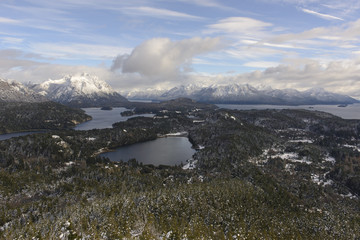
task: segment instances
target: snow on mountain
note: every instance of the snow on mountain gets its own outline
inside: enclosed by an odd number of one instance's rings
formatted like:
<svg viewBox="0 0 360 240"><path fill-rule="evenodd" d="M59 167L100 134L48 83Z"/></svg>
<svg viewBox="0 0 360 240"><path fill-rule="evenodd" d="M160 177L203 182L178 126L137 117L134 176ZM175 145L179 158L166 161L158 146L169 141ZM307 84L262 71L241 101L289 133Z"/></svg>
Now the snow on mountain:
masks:
<svg viewBox="0 0 360 240"><path fill-rule="evenodd" d="M132 92L127 94L128 99L167 100L180 97L191 98L195 100L203 102L220 103L249 104L266 104L289 105L314 104L349 104L358 102L358 101L348 96L329 92L319 88L313 88L303 92L293 89L273 89L267 86L260 86L257 88L247 84L231 84L229 85L214 85L206 87L191 85L175 87L169 90L159 91L154 91Z"/></svg>
<svg viewBox="0 0 360 240"><path fill-rule="evenodd" d="M69 105L80 107L101 106L106 105L110 105L114 106L120 103L127 102L127 100L122 96L114 90L104 81L95 76L85 73L80 74L72 76L73 75L67 75L60 79L54 80L49 80L43 83L33 86L32 89L54 101Z"/></svg>
<svg viewBox="0 0 360 240"><path fill-rule="evenodd" d="M0 79L0 102L39 102L46 101L46 98L38 94L32 90L20 83L19 82L2 79Z"/></svg>
<svg viewBox="0 0 360 240"><path fill-rule="evenodd" d="M351 103L351 102L353 99L351 97L344 95L332 93L328 92L322 88L313 88L304 92L305 95L309 98L315 98L320 101L332 103L332 102L336 103L340 101L343 103Z"/></svg>

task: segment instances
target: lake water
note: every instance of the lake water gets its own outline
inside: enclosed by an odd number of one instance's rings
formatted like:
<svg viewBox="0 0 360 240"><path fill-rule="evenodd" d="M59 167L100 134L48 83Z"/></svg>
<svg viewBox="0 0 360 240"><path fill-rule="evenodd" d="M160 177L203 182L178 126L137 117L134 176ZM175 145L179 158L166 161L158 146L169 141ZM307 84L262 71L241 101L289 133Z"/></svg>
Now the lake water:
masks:
<svg viewBox="0 0 360 240"><path fill-rule="evenodd" d="M275 105L248 105L226 104L217 104L220 108L231 109L246 110L250 110L254 109L258 110L269 109L303 109L321 111L327 112L345 119L360 119L360 103L355 103L357 104L350 104L346 107L339 107L336 105L303 105L297 106Z"/></svg>
<svg viewBox="0 0 360 240"><path fill-rule="evenodd" d="M14 137L18 137L27 135L37 133L41 133L41 131L35 131L31 132L19 132L15 133L3 134L0 135L0 141L2 140L6 140Z"/></svg>
<svg viewBox="0 0 360 240"><path fill-rule="evenodd" d="M118 108L114 108L111 110L102 110L99 108L86 108L82 109L89 115L92 116L93 119L87 122L78 125L73 129L78 130L86 130L97 129L112 128L112 124L118 122L125 121L130 118L140 116L148 117L152 117L155 115L153 114L145 114L129 116L124 117L120 115L120 113L130 109L128 109L120 107Z"/></svg>
<svg viewBox="0 0 360 240"><path fill-rule="evenodd" d="M125 121L130 118L140 116L149 117L153 117L155 114L145 114L129 116L124 117L120 115L120 113L129 109L123 108L113 108L113 110L102 110L99 108L85 108L83 109L88 115L92 116L93 119L78 125L73 129L78 130L88 130L95 129L112 128L112 124L118 122ZM6 134L0 134L0 141L3 140L9 139L13 137L17 137L31 134L36 133L43 132L41 131L34 131L32 132L21 132Z"/></svg>
<svg viewBox="0 0 360 240"><path fill-rule="evenodd" d="M275 105L246 105L224 104L218 104L219 107L229 109L247 110L256 109L260 110L263 109L300 109L315 110L327 112L346 119L360 119L360 104L358 103L356 104L350 104L346 107L339 107L336 105L303 105L297 106ZM132 117L140 116L149 117L153 117L155 114L146 114L123 117L120 113L127 110L126 108L113 108L113 110L102 110L99 108L84 108L85 112L89 115L93 117L93 119L87 122L78 125L73 129L78 130L88 130L93 129L112 128L112 124L117 122L124 121ZM0 135L0 141L15 137L31 134L38 132L21 132L17 133L5 134Z"/></svg>
<svg viewBox="0 0 360 240"><path fill-rule="evenodd" d="M127 161L130 159L135 158L139 162L146 164L152 164L156 166L163 165L173 166L175 165L186 164L186 160L192 158L192 156L196 151L190 147L192 146L187 137L167 137L165 138L159 138L155 140L131 145L118 148L113 152L109 152L100 154L101 157L106 157L113 161Z"/></svg>

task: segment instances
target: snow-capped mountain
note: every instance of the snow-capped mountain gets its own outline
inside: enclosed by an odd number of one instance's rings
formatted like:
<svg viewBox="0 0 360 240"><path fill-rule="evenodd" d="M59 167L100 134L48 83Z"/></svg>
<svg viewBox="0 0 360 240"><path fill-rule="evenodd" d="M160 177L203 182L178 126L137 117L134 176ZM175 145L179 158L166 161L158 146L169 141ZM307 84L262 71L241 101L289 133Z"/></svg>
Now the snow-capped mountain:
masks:
<svg viewBox="0 0 360 240"><path fill-rule="evenodd" d="M11 80L0 79L0 102L39 102L46 101L46 98L38 94L32 90L20 83L15 81Z"/></svg>
<svg viewBox="0 0 360 240"><path fill-rule="evenodd" d="M349 104L358 102L357 100L345 95L328 92L321 88L315 88L304 91L300 91L293 89L285 89L281 90L263 86L256 88L248 84L232 84L224 86L220 85L215 85L204 87L194 85L182 86L176 87L166 91L153 91L131 92L126 95L129 99L163 100L167 100L180 97L185 97L193 99L197 101L215 103L251 104L266 104L289 105L316 104Z"/></svg>
<svg viewBox="0 0 360 240"><path fill-rule="evenodd" d="M115 106L128 101L122 96L114 90L104 81L95 76L85 73L77 75L68 75L56 80L49 80L37 85L32 86L31 88L46 97L57 102L78 107L97 107L106 105Z"/></svg>

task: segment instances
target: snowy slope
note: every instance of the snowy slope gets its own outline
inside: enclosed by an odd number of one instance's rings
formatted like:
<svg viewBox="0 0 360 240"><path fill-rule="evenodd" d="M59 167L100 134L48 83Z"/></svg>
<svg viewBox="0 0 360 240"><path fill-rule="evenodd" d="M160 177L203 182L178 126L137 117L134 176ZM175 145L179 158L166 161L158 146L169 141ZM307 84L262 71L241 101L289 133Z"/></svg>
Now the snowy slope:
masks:
<svg viewBox="0 0 360 240"><path fill-rule="evenodd" d="M39 102L46 101L46 98L36 93L32 90L20 83L19 82L2 79L0 79L0 102Z"/></svg>
<svg viewBox="0 0 360 240"><path fill-rule="evenodd" d="M96 76L85 73L82 74L74 75L68 75L60 79L54 80L49 80L41 84L33 86L32 88L39 93L54 101L70 105L83 107L96 106L109 105L114 106L122 102L127 102L127 100L110 87L106 82L100 79Z"/></svg>

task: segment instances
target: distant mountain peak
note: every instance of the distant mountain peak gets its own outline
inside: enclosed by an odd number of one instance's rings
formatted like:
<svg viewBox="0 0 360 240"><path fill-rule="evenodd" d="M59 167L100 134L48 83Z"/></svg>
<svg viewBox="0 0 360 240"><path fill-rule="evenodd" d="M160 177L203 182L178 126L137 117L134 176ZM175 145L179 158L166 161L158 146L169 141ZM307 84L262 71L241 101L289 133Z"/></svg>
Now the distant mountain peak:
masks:
<svg viewBox="0 0 360 240"><path fill-rule="evenodd" d="M71 95L75 96L79 95L100 94L112 94L117 92L111 88L105 81L100 79L96 76L85 73L75 75L67 75L60 79L54 80L50 79L38 86L49 93L54 92L63 92L61 93L71 92Z"/></svg>
<svg viewBox="0 0 360 240"><path fill-rule="evenodd" d="M54 80L50 79L38 85L33 86L34 90L46 96L52 100L58 102L65 104L77 106L91 106L112 105L116 105L122 102L127 102L127 100L118 93L108 84L103 80L96 76L88 73L79 73L81 74L69 75L65 75L63 78Z"/></svg>

